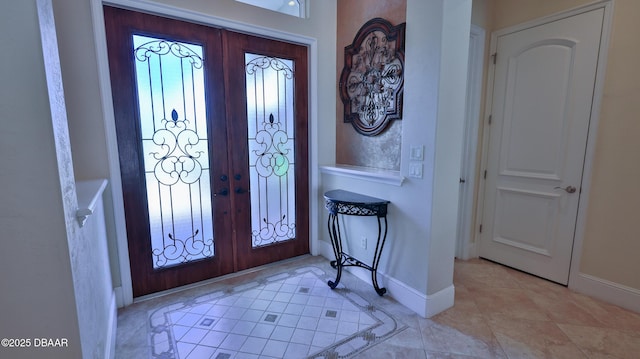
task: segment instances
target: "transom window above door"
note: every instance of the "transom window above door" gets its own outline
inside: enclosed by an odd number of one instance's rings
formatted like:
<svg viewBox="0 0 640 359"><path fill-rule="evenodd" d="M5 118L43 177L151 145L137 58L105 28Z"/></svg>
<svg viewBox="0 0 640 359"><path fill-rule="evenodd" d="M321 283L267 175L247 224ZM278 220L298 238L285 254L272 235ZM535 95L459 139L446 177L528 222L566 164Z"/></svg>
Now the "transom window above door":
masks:
<svg viewBox="0 0 640 359"><path fill-rule="evenodd" d="M306 18L306 0L236 0L236 1L278 12L285 14L303 18Z"/></svg>

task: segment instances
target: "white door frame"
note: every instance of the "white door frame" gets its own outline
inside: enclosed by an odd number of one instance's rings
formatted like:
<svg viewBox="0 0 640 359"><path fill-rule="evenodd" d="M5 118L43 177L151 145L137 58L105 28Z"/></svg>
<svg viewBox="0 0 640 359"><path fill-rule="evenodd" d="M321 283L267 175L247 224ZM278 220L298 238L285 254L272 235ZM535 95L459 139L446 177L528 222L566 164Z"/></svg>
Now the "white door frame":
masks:
<svg viewBox="0 0 640 359"><path fill-rule="evenodd" d="M465 133L463 155L461 169L461 180L466 181L461 184L458 223L456 257L464 260L477 256L473 234L475 226L474 215L474 196L476 192L477 166L478 131L479 127L481 110L483 72L484 66L485 30L471 23L469 58L465 120Z"/></svg>
<svg viewBox="0 0 640 359"><path fill-rule="evenodd" d="M179 19L268 37L305 45L309 47L309 133L308 137L309 153L309 209L310 223L309 230L310 252L315 255L318 250L318 199L313 190L319 188L318 150L317 91L317 60L318 53L316 40L312 38L212 16L146 0L92 0L91 7L98 66L99 83L102 99L102 113L105 128L113 208L121 286L114 288L118 308L133 304L133 294L124 208L113 106L105 31L102 5L112 5L145 12L164 15Z"/></svg>
<svg viewBox="0 0 640 359"><path fill-rule="evenodd" d="M586 224L594 156L601 105L603 94L607 59L613 15L613 0L602 0L590 4L540 18L493 32L491 37L490 54L496 53L497 38L507 34L538 26L600 8L604 9L604 19L601 37L601 44L594 87L594 91L584 164L582 180L580 187L582 191L578 209L569 277L569 287L578 290L582 287L580 282L584 280L579 270ZM477 205L477 218L483 218L484 204L484 188L486 184L483 174L488 162L489 130L483 132L481 170L478 177L480 181L480 187ZM489 118L492 112L493 95L495 66L491 63L489 66L486 95L485 118ZM478 229L475 233L475 244L480 238L480 233ZM486 127L486 122L482 125Z"/></svg>

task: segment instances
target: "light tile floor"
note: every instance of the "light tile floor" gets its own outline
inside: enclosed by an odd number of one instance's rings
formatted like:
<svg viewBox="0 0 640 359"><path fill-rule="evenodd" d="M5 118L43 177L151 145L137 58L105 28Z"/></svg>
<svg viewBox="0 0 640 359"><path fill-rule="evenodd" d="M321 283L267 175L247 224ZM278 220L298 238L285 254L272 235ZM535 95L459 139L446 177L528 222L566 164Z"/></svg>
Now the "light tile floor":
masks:
<svg viewBox="0 0 640 359"><path fill-rule="evenodd" d="M137 303L121 310L118 319L116 358L212 358L279 357L294 358L313 357L336 358L442 358L453 359L486 358L640 358L640 315L571 291L564 287L484 260L456 261L454 275L456 294L454 307L429 319L421 318L388 296L379 297L370 285L346 272L340 282L345 288L335 291L327 290L323 272L332 277L335 272L323 257L304 256L219 280L208 284Z"/></svg>
<svg viewBox="0 0 640 359"><path fill-rule="evenodd" d="M332 291L326 281L332 278L316 266L304 266L277 274L259 278L240 284L219 288L210 293L155 309L150 316L150 343L153 358L177 357L189 359L198 358L224 359L229 358L327 358L352 356L393 335L404 327L383 309L374 306L360 295L341 285Z"/></svg>

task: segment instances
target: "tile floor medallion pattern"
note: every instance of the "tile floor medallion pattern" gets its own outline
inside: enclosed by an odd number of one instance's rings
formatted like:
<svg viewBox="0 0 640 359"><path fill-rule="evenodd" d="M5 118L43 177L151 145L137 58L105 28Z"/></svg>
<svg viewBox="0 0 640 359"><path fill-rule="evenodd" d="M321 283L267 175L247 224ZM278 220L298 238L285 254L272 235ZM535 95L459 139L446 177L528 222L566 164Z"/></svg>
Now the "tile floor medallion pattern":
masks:
<svg viewBox="0 0 640 359"><path fill-rule="evenodd" d="M229 286L198 297L163 307L149 313L149 337L152 358L163 359L180 359L205 358L219 359L260 358L349 358L407 328L386 311L373 305L358 294L341 285L333 291L326 285L329 278L324 271L316 267L303 267L234 286Z"/></svg>

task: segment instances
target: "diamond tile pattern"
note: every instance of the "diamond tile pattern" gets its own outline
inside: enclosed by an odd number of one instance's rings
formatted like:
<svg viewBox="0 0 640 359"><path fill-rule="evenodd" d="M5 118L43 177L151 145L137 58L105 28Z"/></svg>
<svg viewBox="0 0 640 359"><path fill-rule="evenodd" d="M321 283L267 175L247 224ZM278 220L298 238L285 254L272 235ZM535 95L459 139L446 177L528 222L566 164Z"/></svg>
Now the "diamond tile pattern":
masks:
<svg viewBox="0 0 640 359"><path fill-rule="evenodd" d="M289 273L282 273L241 285L222 289L179 305L173 304L154 311L150 319L152 324L151 339L153 356L157 358L238 358L333 357L337 350L353 354L391 335L400 328L395 320L385 312L377 309L366 300L344 287L332 291L328 286L324 271L314 267L303 267Z"/></svg>

